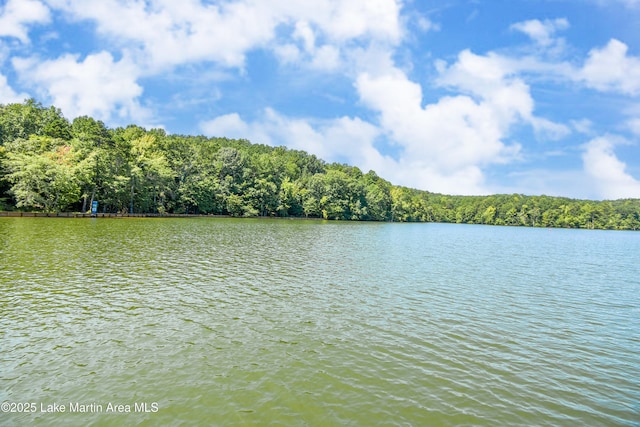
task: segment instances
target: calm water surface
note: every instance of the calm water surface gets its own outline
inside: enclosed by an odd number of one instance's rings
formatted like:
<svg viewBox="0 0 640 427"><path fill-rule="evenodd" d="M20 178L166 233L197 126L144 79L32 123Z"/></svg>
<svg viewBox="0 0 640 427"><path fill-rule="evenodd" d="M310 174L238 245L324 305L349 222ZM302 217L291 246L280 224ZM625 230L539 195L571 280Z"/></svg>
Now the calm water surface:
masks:
<svg viewBox="0 0 640 427"><path fill-rule="evenodd" d="M0 425L185 425L381 426L468 425L639 426L640 417L640 233L426 224L345 223L314 221L207 219L86 219L0 218L0 402L36 404L34 413L0 412ZM132 413L110 412L110 404L128 406ZM63 404L67 412L42 412Z"/></svg>

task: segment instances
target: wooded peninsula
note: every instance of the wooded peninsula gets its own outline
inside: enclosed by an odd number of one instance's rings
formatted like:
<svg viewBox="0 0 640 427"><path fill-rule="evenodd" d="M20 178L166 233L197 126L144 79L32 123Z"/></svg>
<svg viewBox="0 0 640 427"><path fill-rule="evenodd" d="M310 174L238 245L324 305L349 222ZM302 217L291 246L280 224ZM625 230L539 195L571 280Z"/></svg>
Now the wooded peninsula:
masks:
<svg viewBox="0 0 640 427"><path fill-rule="evenodd" d="M364 173L357 167L327 162L303 151L251 143L246 140L168 134L162 129L147 130L137 125L110 129L102 122L85 115L69 122L55 106L47 107L31 99L21 103L0 105L0 210L55 212L67 211L86 212L94 201L99 201L99 212L213 214L243 217L306 217L327 219L414 222L435 222L601 229L640 230L640 199L605 201L581 200L558 197L513 194L482 196L452 196L393 185L372 171Z"/></svg>

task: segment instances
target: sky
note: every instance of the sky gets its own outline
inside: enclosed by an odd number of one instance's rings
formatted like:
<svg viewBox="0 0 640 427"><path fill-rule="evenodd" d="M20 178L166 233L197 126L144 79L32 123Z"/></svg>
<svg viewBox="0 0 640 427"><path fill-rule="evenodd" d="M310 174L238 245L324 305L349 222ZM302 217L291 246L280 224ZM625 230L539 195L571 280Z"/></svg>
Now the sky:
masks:
<svg viewBox="0 0 640 427"><path fill-rule="evenodd" d="M347 163L378 174L392 183L439 193L467 195L513 193L595 199L640 198L640 0L309 0L294 2L287 0L0 0L0 105L31 99L58 107L69 120L85 114L101 120L109 127L137 124L149 128L163 128L169 133L248 139L252 142L304 150L330 162Z"/></svg>

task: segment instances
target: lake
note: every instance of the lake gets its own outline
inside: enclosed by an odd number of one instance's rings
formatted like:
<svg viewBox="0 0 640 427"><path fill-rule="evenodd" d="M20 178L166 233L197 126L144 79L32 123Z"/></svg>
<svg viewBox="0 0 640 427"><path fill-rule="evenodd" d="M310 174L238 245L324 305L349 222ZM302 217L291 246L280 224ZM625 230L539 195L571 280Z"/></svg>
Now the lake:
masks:
<svg viewBox="0 0 640 427"><path fill-rule="evenodd" d="M522 228L445 224L363 223L291 220L203 218L177 219L90 219L0 218L0 426L41 425L176 425L397 426L449 425L512 426L640 426L640 232Z"/></svg>

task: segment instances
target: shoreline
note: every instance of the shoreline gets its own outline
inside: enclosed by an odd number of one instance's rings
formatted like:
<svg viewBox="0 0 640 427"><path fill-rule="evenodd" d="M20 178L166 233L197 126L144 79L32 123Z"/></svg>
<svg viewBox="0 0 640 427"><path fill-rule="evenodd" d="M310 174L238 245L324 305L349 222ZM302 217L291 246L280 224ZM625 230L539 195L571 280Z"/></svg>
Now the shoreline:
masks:
<svg viewBox="0 0 640 427"><path fill-rule="evenodd" d="M178 214L168 213L164 214L144 213L99 213L93 214L89 213L69 212L61 212L57 213L53 212L30 212L8 211L0 211L0 217L27 217L50 218L210 218L261 219L292 220L324 220L323 218L307 217L274 217L268 216L246 217L236 217L229 215L205 214Z"/></svg>

